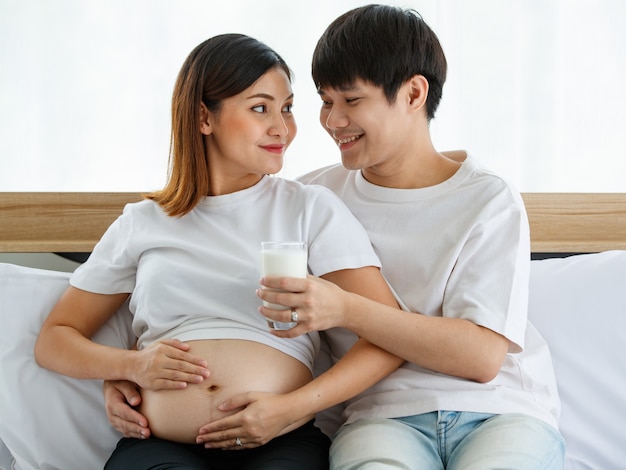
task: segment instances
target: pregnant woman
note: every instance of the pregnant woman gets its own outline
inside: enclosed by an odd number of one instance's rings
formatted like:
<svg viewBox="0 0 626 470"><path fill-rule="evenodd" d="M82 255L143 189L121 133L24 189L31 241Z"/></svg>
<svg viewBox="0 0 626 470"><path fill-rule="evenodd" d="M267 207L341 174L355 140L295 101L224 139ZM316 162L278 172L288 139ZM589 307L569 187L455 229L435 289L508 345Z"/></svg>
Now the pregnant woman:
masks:
<svg viewBox="0 0 626 470"><path fill-rule="evenodd" d="M165 188L147 195L144 201L127 205L122 215L109 227L87 261L72 274L69 287L44 323L35 348L36 359L41 366L73 377L133 381L142 389L142 413L148 418L152 435L149 439L122 438L105 468L319 469L328 467L328 440L311 422L314 413L359 393L395 369L402 361L362 340L328 372L312 381L312 365L320 344L317 332L286 340L273 334L258 309L260 241L307 241L309 271L346 289L392 305L397 305L379 271L379 262L364 230L335 195L328 190L270 176L282 168L284 154L296 133L290 70L281 57L261 42L243 35L230 34L213 37L197 46L186 59L178 76L173 93L170 174ZM309 413L307 417L291 424L283 434L263 445L234 439L229 451L207 448L194 442L201 426L224 415L216 406L230 397L250 390L292 394ZM125 350L98 345L89 339L129 297L137 349Z"/></svg>

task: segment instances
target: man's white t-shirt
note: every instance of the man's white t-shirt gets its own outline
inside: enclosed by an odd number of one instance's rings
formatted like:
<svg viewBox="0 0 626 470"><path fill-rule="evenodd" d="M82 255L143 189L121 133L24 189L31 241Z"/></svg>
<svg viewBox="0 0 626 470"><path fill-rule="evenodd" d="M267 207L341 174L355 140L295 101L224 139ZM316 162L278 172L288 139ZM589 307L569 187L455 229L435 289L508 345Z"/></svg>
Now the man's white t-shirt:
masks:
<svg viewBox="0 0 626 470"><path fill-rule="evenodd" d="M126 205L123 213L107 230L87 261L74 272L70 281L73 286L87 291L106 294L131 293L130 308L133 313L133 330L137 336L139 349L159 339L177 338L183 341L198 339L239 339L255 341L271 346L299 360L311 368L319 347L319 336L316 332L293 339L277 338L269 332L267 324L258 310L261 302L254 292L260 286L260 241L304 241L308 243L308 266L311 273L318 276L338 270L380 265L364 229L335 194L323 187L307 186L297 182L267 176L254 186L234 193L204 198L191 212L181 217L169 217L155 202L148 200Z"/></svg>
<svg viewBox="0 0 626 470"><path fill-rule="evenodd" d="M439 185L417 189L386 188L369 183L359 171L350 171L339 165L323 168L299 178L303 183L324 185L334 191L363 224L382 263L382 271L405 309L425 315L466 319L504 335L512 345L500 372L495 379L485 384L441 374L408 362L389 376L347 403L343 418L349 423L361 418L410 416L437 410L468 411L499 414L508 413L526 413L556 426L559 404L551 361L547 345L527 319L527 305L530 262L529 229L524 205L520 195L499 177L480 168L468 157L454 176ZM333 362L341 357L355 340L355 335L342 328L326 331Z"/></svg>

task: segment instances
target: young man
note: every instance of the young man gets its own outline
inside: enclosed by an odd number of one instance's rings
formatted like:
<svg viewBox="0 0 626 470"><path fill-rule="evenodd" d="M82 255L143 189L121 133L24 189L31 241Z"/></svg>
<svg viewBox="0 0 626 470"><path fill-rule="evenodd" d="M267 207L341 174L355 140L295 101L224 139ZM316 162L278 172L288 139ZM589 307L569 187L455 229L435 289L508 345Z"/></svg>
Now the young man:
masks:
<svg viewBox="0 0 626 470"><path fill-rule="evenodd" d="M325 330L333 360L343 355L358 335L406 360L406 364L370 389L347 402L343 415L344 425L335 433L331 451L331 469L387 468L465 469L470 468L562 469L565 444L557 428L559 404L547 345L526 319L530 254L528 225L522 198L503 179L483 169L466 152L439 153L430 141L429 124L439 104L446 75L446 61L437 37L415 11L372 4L345 13L330 25L319 41L313 56L313 78L322 99L321 123L339 146L343 164L321 169L303 177L301 181L328 186L346 203L367 230L383 266L383 272L406 310L389 308L347 292L319 279L263 279L264 286L285 288L289 293L258 291L262 299L296 308L299 323L294 329L276 334L290 338L312 330ZM251 392L228 401L226 409L247 405L243 411L202 428L199 441L218 446L234 434L269 438L310 405ZM262 314L279 321L289 321L289 313L263 308ZM260 430L252 416L264 416L255 420L272 429Z"/></svg>

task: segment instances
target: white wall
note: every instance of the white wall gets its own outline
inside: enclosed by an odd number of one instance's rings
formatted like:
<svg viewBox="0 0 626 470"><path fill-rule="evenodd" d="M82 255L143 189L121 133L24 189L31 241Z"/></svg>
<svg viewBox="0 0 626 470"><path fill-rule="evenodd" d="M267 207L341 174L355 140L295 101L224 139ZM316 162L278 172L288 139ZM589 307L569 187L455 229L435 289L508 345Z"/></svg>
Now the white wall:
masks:
<svg viewBox="0 0 626 470"><path fill-rule="evenodd" d="M329 22L348 9L369 2L351 1L233 0L217 2L204 0L0 0L0 191L143 191L161 187L165 180L169 133L169 104L174 79L183 60L197 43L220 32L241 32L259 38L280 52L295 71L296 115L300 133L287 155L283 176L294 177L313 168L338 161L338 152L317 122L319 99L310 80L309 65L315 42ZM439 36L449 60L449 76L440 110L431 128L439 149L466 148L486 165L510 179L521 191L626 191L626 90L621 79L626 73L626 30L621 23L626 14L626 2L619 0L538 0L516 1L488 0L410 0L390 2L418 9Z"/></svg>

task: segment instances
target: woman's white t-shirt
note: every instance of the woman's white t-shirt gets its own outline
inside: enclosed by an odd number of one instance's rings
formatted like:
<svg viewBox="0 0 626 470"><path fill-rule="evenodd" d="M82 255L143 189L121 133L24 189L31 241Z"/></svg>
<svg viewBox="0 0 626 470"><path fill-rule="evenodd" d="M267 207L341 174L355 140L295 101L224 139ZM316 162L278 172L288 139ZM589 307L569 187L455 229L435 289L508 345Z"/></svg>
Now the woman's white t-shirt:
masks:
<svg viewBox="0 0 626 470"><path fill-rule="evenodd" d="M134 315L132 327L138 338L138 347L142 348L155 341L167 338L177 338L183 341L198 339L238 339L256 341L271 346L301 361L310 368L319 348L319 335L314 333L291 339L277 338L270 333L266 322L258 311L261 301L255 294L260 278L260 241L306 241L308 245L308 266L311 273L319 276L334 271L371 265L380 266L365 230L335 194L323 187L309 186L275 177L266 176L254 186L234 193L204 198L191 212L181 217L169 217L155 202L147 200L127 205L122 214L107 230L87 261L74 272L70 281L73 286L87 291L106 294L131 293L130 308Z"/></svg>

